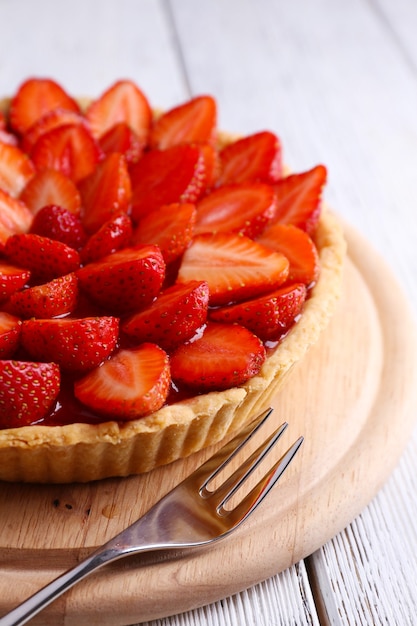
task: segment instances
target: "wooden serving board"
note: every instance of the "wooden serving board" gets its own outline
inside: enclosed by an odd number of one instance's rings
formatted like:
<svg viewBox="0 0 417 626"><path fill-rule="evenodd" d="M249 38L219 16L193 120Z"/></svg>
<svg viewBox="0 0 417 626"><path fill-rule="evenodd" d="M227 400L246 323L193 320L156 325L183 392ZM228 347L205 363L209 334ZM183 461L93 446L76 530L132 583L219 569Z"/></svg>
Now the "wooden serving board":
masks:
<svg viewBox="0 0 417 626"><path fill-rule="evenodd" d="M274 422L289 421L289 426L283 438L281 451L302 433L306 440L293 463L261 507L234 535L210 548L172 555L158 553L125 559L103 569L81 583L49 607L32 623L77 625L81 624L126 625L179 613L233 594L283 570L314 551L347 525L370 501L390 474L410 437L417 413L417 344L414 320L404 295L382 260L356 232L346 228L349 250L343 299L328 329L291 376L283 390L274 400ZM0 483L0 615L10 609L134 520L210 454L211 450L140 477L104 481L85 485L51 486Z"/></svg>

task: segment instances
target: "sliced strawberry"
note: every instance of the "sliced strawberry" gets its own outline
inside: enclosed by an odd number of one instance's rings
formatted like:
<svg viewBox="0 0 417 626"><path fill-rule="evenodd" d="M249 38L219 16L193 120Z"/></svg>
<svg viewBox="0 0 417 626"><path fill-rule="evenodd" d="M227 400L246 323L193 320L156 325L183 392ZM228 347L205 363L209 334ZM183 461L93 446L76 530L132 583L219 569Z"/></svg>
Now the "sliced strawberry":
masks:
<svg viewBox="0 0 417 626"><path fill-rule="evenodd" d="M57 278L47 283L31 287L15 293L11 297L7 305L8 310L22 318L28 318L32 317L43 318L50 318L55 317L73 312L78 302L78 281L75 274L71 273Z"/></svg>
<svg viewBox="0 0 417 626"><path fill-rule="evenodd" d="M237 325L219 324L212 322L207 324L202 336L189 343L182 344L171 356L171 373L173 381L179 385L203 391L221 390L241 385L258 373L266 357L265 349L260 339L244 327Z"/></svg>
<svg viewBox="0 0 417 626"><path fill-rule="evenodd" d="M256 181L268 183L274 183L282 177L282 159L280 142L277 136L269 131L263 131L238 140L224 147L220 152L220 174L217 183L220 185Z"/></svg>
<svg viewBox="0 0 417 626"><path fill-rule="evenodd" d="M165 276L165 264L158 246L144 245L121 250L105 257L80 269L77 273L80 287L91 300L108 311L115 312L125 312L137 310L149 305L160 290Z"/></svg>
<svg viewBox="0 0 417 626"><path fill-rule="evenodd" d="M17 137L13 134L7 131L0 128L0 143L10 145L17 147L18 147L19 143L19 141Z"/></svg>
<svg viewBox="0 0 417 626"><path fill-rule="evenodd" d="M127 420L137 419L158 410L165 403L170 387L170 368L167 354L158 346L150 343L145 343L138 347L121 350L108 360L100 367L95 369L74 384L74 394L82 403L97 413L112 419Z"/></svg>
<svg viewBox="0 0 417 626"><path fill-rule="evenodd" d="M7 126L6 118L4 113L0 109L0 129L1 131L6 130Z"/></svg>
<svg viewBox="0 0 417 626"><path fill-rule="evenodd" d="M0 143L0 187L14 197L17 197L25 186L35 173L35 168L32 162L26 154L16 146Z"/></svg>
<svg viewBox="0 0 417 626"><path fill-rule="evenodd" d="M322 165L318 165L312 169L303 173L290 175L282 179L274 186L277 200L277 207L275 216L273 222L295 225L312 235L317 225L321 211L321 202L323 189L326 183L327 177L327 169Z"/></svg>
<svg viewBox="0 0 417 626"><path fill-rule="evenodd" d="M204 185L206 190L210 190L215 184L217 180L219 173L220 164L219 159L218 152L214 146L208 143L201 143L197 145L201 152L204 162L204 169L205 181Z"/></svg>
<svg viewBox="0 0 417 626"><path fill-rule="evenodd" d="M82 199L82 219L85 229L90 233L97 231L102 225L116 214L127 211L129 207L132 193L130 180L125 157L118 153L112 153L99 163L96 168L89 176L78 184Z"/></svg>
<svg viewBox="0 0 417 626"><path fill-rule="evenodd" d="M71 372L82 373L94 368L104 361L114 350L117 344L119 324L119 320L114 317L102 317L74 318L67 317L51 319L31 319L23 321L21 333L21 343L24 349L34 358L40 361L52 361L60 365L63 370Z"/></svg>
<svg viewBox="0 0 417 626"><path fill-rule="evenodd" d="M21 147L25 152L29 154L36 143L40 136L51 130L60 126L71 124L85 124L84 118L80 113L73 110L59 108L55 108L47 112L32 125L25 133L22 138Z"/></svg>
<svg viewBox="0 0 417 626"><path fill-rule="evenodd" d="M69 210L58 205L53 204L45 206L36 213L33 220L30 232L59 241L74 249L79 250L87 240L87 236L85 232L79 215L71 212Z"/></svg>
<svg viewBox="0 0 417 626"><path fill-rule="evenodd" d="M56 401L60 388L60 373L59 366L55 363L44 363L3 360L0 364L0 428L16 428L36 423L47 415Z"/></svg>
<svg viewBox="0 0 417 626"><path fill-rule="evenodd" d="M125 213L116 214L116 215L103 224L104 225L90 237L80 253L82 262L85 264L93 262L103 257L111 254L129 245L131 241L132 231L132 223L130 217Z"/></svg>
<svg viewBox="0 0 417 626"><path fill-rule="evenodd" d="M204 161L204 157L199 147L187 145L181 145L163 150L152 150L147 153L135 164L130 167L130 171L132 182L132 219L136 222L151 211L164 205L179 202L195 202L203 191L206 182Z"/></svg>
<svg viewBox="0 0 417 626"><path fill-rule="evenodd" d="M62 207L76 214L80 214L81 200L81 196L74 182L60 171L49 169L37 173L28 183L20 195L20 198L34 214L45 206L54 204Z"/></svg>
<svg viewBox="0 0 417 626"><path fill-rule="evenodd" d="M31 156L33 163L38 171L53 169L59 171L76 183L92 173L101 157L101 149L85 126L80 124L69 124L59 126L41 135L32 149Z"/></svg>
<svg viewBox="0 0 417 626"><path fill-rule="evenodd" d="M12 357L18 347L21 329L21 320L17 317L6 312L0 312L0 359L8 359Z"/></svg>
<svg viewBox="0 0 417 626"><path fill-rule="evenodd" d="M274 252L244 236L236 234L219 232L215 234L204 234L196 236L184 254L178 275L178 282L186 282L192 280L206 280L210 285L210 305L222 305L254 297L272 290L281 285L287 278L289 265L288 261L282 254Z"/></svg>
<svg viewBox="0 0 417 626"><path fill-rule="evenodd" d="M197 204L197 216L194 230L195 234L210 232L229 231L243 234L249 237L253 238L261 233L275 212L275 198L273 188L269 185L258 183L241 183L243 184L220 187L207 195Z"/></svg>
<svg viewBox="0 0 417 626"><path fill-rule="evenodd" d="M192 338L198 329L205 323L207 316L209 293L208 283L204 282L192 281L188 283L173 285L164 291L145 309L128 318L122 325L122 330L129 336L140 342L149 341L158 344L166 351L170 351Z"/></svg>
<svg viewBox="0 0 417 626"><path fill-rule="evenodd" d="M20 86L12 100L10 106L10 123L12 127L17 133L22 134L26 132L32 125L46 113L52 109L61 108L67 109L72 111L79 112L79 107L75 100L69 96L61 86L51 79L41 78L30 78Z"/></svg>
<svg viewBox="0 0 417 626"><path fill-rule="evenodd" d="M203 95L194 98L164 113L155 121L151 130L150 139L150 146L153 148L165 149L183 143L214 143L216 137L217 107L215 100L211 96Z"/></svg>
<svg viewBox="0 0 417 626"><path fill-rule="evenodd" d="M7 263L3 261L0 264L0 302L4 302L6 300L15 292L19 290L29 281L30 275L30 271Z"/></svg>
<svg viewBox="0 0 417 626"><path fill-rule="evenodd" d="M30 233L28 234L17 234L9 237L6 243L4 252L10 262L25 268L31 271L32 276L40 280L49 280L53 278L68 274L78 269L80 265L80 260L78 252L63 243L35 234Z"/></svg>
<svg viewBox="0 0 417 626"><path fill-rule="evenodd" d="M295 283L300 282L308 286L316 281L320 272L320 262L317 248L308 233L293 225L276 223L266 229L257 241L263 245L269 248L285 255L289 262L289 272L287 282Z"/></svg>
<svg viewBox="0 0 417 626"><path fill-rule="evenodd" d="M33 215L23 202L11 196L5 191L0 188L0 251L4 248L7 240L10 236L16 233L25 233L29 231L33 219Z"/></svg>
<svg viewBox="0 0 417 626"><path fill-rule="evenodd" d="M128 163L134 163L142 156L145 146L144 142L139 139L139 138L132 128L125 122L119 122L110 128L104 135L99 138L99 144L102 150L105 154L109 154L113 152L124 154L125 157Z"/></svg>
<svg viewBox="0 0 417 626"><path fill-rule="evenodd" d="M131 81L127 80L120 80L114 84L89 106L86 112L86 118L90 125L93 135L97 138L101 137L112 127L119 122L124 122L128 124L136 134L141 142L147 143L148 136L152 117L152 113L148 100L141 90Z"/></svg>
<svg viewBox="0 0 417 626"><path fill-rule="evenodd" d="M180 257L192 239L194 225L196 218L196 209L194 204L190 203L175 203L164 205L146 215L140 221L134 232L132 240L133 244L155 244L159 246L166 264L168 264Z"/></svg>

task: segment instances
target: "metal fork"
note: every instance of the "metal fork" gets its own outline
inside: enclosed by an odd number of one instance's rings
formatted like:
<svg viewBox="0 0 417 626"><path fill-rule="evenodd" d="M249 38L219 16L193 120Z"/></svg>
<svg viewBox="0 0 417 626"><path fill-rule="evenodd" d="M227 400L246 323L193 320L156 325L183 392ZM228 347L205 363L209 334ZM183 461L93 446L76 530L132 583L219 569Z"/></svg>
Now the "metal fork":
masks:
<svg viewBox="0 0 417 626"><path fill-rule="evenodd" d="M208 545L227 536L246 520L267 495L289 464L301 445L303 437L299 438L265 474L234 508L227 508L228 504L274 446L287 426L286 422L278 428L227 478L216 488L210 490L210 485L263 425L273 410L267 409L188 477L160 500L144 515L73 568L57 578L0 619L0 626L18 626L24 624L66 591L91 573L104 565L129 555L156 550L182 549Z"/></svg>

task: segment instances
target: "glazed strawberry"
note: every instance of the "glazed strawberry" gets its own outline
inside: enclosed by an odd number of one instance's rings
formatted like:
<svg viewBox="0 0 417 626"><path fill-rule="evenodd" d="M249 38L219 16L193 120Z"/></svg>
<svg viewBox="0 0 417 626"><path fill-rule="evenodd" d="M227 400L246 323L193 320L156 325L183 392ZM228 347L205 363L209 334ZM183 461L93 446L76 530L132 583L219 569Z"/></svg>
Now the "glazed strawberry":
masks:
<svg viewBox="0 0 417 626"><path fill-rule="evenodd" d="M6 312L0 312L0 359L8 359L12 357L16 350L19 344L20 333L21 329L21 319Z"/></svg>
<svg viewBox="0 0 417 626"><path fill-rule="evenodd" d="M21 345L35 360L56 362L65 371L83 373L96 367L106 359L116 348L118 336L119 320L114 317L105 316L101 317L78 318L32 319L23 321L21 333Z"/></svg>
<svg viewBox="0 0 417 626"><path fill-rule="evenodd" d="M84 118L80 113L73 110L59 108L55 108L47 112L32 125L24 134L21 141L21 147L25 152L29 154L36 143L40 136L51 130L60 126L71 124L85 124Z"/></svg>
<svg viewBox="0 0 417 626"><path fill-rule="evenodd" d="M168 352L192 338L198 329L205 323L207 316L209 293L207 282L192 281L188 283L173 285L161 293L148 307L128 318L122 325L122 330L130 337L140 342L150 341L159 345Z"/></svg>
<svg viewBox="0 0 417 626"><path fill-rule="evenodd" d="M171 355L171 373L173 381L179 385L202 391L221 390L241 385L258 373L266 357L265 349L260 339L244 327L237 325L219 324L212 322L207 324L202 336L191 342L183 344Z"/></svg>
<svg viewBox="0 0 417 626"><path fill-rule="evenodd" d="M57 278L47 283L27 288L13 294L10 299L7 305L8 310L22 318L28 318L32 317L41 318L49 318L59 316L73 312L76 307L78 300L78 282L74 272Z"/></svg>
<svg viewBox="0 0 417 626"><path fill-rule="evenodd" d="M108 311L118 313L138 310L150 304L154 298L159 292L163 283L165 274L165 264L158 246L144 245L121 250L83 267L77 273L80 287L91 300Z"/></svg>
<svg viewBox="0 0 417 626"><path fill-rule="evenodd" d="M0 143L15 146L17 147L19 144L18 138L13 134L7 131L0 128Z"/></svg>
<svg viewBox="0 0 417 626"><path fill-rule="evenodd" d="M203 95L194 98L162 114L154 123L151 130L150 139L150 144L152 148L165 149L183 143L213 143L216 137L217 109L216 102L211 96Z"/></svg>
<svg viewBox="0 0 417 626"><path fill-rule="evenodd" d="M217 183L220 185L256 181L268 183L274 183L282 177L282 159L280 142L277 136L269 131L264 131L240 139L224 147L220 152L220 174Z"/></svg>
<svg viewBox="0 0 417 626"><path fill-rule="evenodd" d="M120 153L124 155L128 163L135 163L142 155L145 148L145 143L139 139L139 138L132 128L125 122L119 122L113 126L99 138L99 144L102 150L105 154L110 154L114 152Z"/></svg>
<svg viewBox="0 0 417 626"><path fill-rule="evenodd" d="M6 118L3 112L1 110L0 113L0 130L6 130L7 127Z"/></svg>
<svg viewBox="0 0 417 626"><path fill-rule="evenodd" d="M2 261L0 263L0 302L4 302L6 300L15 292L19 290L29 281L30 275L30 271Z"/></svg>
<svg viewBox="0 0 417 626"><path fill-rule="evenodd" d="M87 237L79 215L71 212L67 209L58 205L47 205L38 211L34 217L31 227L30 232L59 241L76 250L80 249L86 241Z"/></svg>
<svg viewBox="0 0 417 626"><path fill-rule="evenodd" d="M87 232L92 233L98 230L104 222L121 212L128 212L132 194L130 179L125 158L122 154L112 153L99 163L95 169L89 176L79 183L79 188L82 200L82 221Z"/></svg>
<svg viewBox="0 0 417 626"><path fill-rule="evenodd" d="M205 173L204 158L202 153L197 146L180 145L164 150L152 150L147 153L135 164L130 167L130 173L132 181L132 220L137 222L148 213L164 205L179 202L195 202L204 190L206 182Z"/></svg>
<svg viewBox="0 0 417 626"><path fill-rule="evenodd" d="M135 244L155 244L159 246L166 264L168 264L179 258L186 248L192 239L196 217L196 209L194 204L190 203L172 203L174 204L164 205L148 214L143 217L134 231L132 241Z"/></svg>
<svg viewBox="0 0 417 626"><path fill-rule="evenodd" d="M54 363L27 362L11 360L1 360L0 365L0 428L17 428L35 423L43 419L49 412L56 400L60 389L60 371L58 365Z"/></svg>
<svg viewBox="0 0 417 626"><path fill-rule="evenodd" d="M131 81L126 80L118 81L108 89L97 99L89 106L86 112L86 118L91 128L93 135L97 138L102 137L111 127L120 122L124 122L128 124L136 134L141 142L147 143L152 114L148 100L141 90Z"/></svg>
<svg viewBox="0 0 417 626"><path fill-rule="evenodd" d="M301 282L308 286L316 281L320 272L320 263L317 248L308 233L293 225L276 223L267 228L257 241L269 248L285 255L289 262L289 273L287 281L293 283Z"/></svg>
<svg viewBox="0 0 417 626"><path fill-rule="evenodd" d="M269 185L258 183L241 183L243 184L220 187L204 197L197 204L196 224L194 230L195 234L210 232L226 231L240 233L252 238L260 234L275 213L275 198L273 188Z"/></svg>
<svg viewBox="0 0 417 626"><path fill-rule="evenodd" d="M5 191L0 188L0 251L4 250L4 247L8 238L15 233L27 233L29 230L33 219L33 215L23 202L11 196Z"/></svg>
<svg viewBox="0 0 417 626"><path fill-rule="evenodd" d="M275 216L273 222L295 225L312 235L317 225L321 211L321 202L322 192L327 180L327 171L324 166L319 165L308 171L298 174L293 174L282 179L274 186L277 200L277 207Z"/></svg>
<svg viewBox="0 0 417 626"><path fill-rule="evenodd" d="M108 360L100 367L95 369L74 384L74 394L82 403L97 413L112 419L125 420L137 419L158 410L165 403L170 387L170 370L168 357L162 349L153 344L147 343L128 350L121 350Z"/></svg>
<svg viewBox="0 0 417 626"><path fill-rule="evenodd" d="M129 245L131 241L132 233L132 223L130 217L125 213L117 214L102 225L93 235L91 235L80 253L82 263L87 264L95 261L103 257L111 254Z"/></svg>
<svg viewBox="0 0 417 626"><path fill-rule="evenodd" d="M214 186L216 182L219 172L220 167L218 153L214 146L208 143L199 143L198 147L202 155L204 163L205 185L206 191L211 190Z"/></svg>
<svg viewBox="0 0 417 626"><path fill-rule="evenodd" d="M35 168L32 162L26 154L16 146L0 142L0 187L14 197L18 197L22 190L35 173Z"/></svg>
<svg viewBox="0 0 417 626"><path fill-rule="evenodd" d="M20 194L20 198L32 212L34 214L45 206L53 204L58 205L76 214L80 214L81 200L81 196L74 182L60 171L49 169L37 173L31 179Z"/></svg>
<svg viewBox="0 0 417 626"><path fill-rule="evenodd" d="M301 312L306 296L306 286L300 283L292 286L285 286L267 295L230 306L214 309L209 316L214 321L229 324L237 323L247 328L258 336L263 341L276 341L290 329L297 317Z"/></svg>
<svg viewBox="0 0 417 626"><path fill-rule="evenodd" d="M203 234L196 236L184 254L178 275L178 282L186 282L190 280L207 280L210 290L210 304L216 306L243 300L268 292L276 288L284 282L288 275L288 261L282 254L274 252L244 236L236 234L219 232L214 234Z"/></svg>
<svg viewBox="0 0 417 626"><path fill-rule="evenodd" d="M21 266L31 271L31 275L40 280L49 280L72 272L78 269L80 265L80 260L78 252L63 243L35 234L30 233L26 234L17 234L9 237L6 243L4 253L10 262Z"/></svg>

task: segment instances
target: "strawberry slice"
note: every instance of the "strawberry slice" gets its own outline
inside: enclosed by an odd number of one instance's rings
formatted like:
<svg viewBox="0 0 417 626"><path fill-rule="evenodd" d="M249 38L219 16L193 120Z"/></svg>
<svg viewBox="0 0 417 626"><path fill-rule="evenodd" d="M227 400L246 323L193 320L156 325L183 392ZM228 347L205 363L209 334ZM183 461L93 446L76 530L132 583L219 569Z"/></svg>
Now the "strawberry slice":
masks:
<svg viewBox="0 0 417 626"><path fill-rule="evenodd" d="M8 359L12 357L16 350L19 344L20 333L21 329L21 320L18 318L6 312L0 312L0 359Z"/></svg>
<svg viewBox="0 0 417 626"><path fill-rule="evenodd" d="M310 170L299 174L293 174L282 179L274 185L277 201L277 205L276 214L273 220L274 223L292 224L304 230L310 234L313 234L318 222L321 211L321 201L323 189L326 183L327 177L327 169L322 165L318 165Z"/></svg>
<svg viewBox="0 0 417 626"><path fill-rule="evenodd" d="M197 205L197 216L194 230L195 234L224 231L240 233L249 237L254 238L261 233L275 212L275 198L273 188L269 185L258 183L241 183L243 184L220 187L204 197Z"/></svg>
<svg viewBox="0 0 417 626"><path fill-rule="evenodd" d="M127 312L137 310L149 305L160 290L165 276L165 264L161 252L157 246L145 245L123 249L85 266L77 272L80 287L91 300L108 311L115 312Z"/></svg>
<svg viewBox="0 0 417 626"><path fill-rule="evenodd" d="M9 144L0 143L0 187L14 197L18 197L22 190L35 173L35 168L32 162L26 154L17 147Z"/></svg>
<svg viewBox="0 0 417 626"><path fill-rule="evenodd" d="M129 245L131 241L132 231L132 223L130 217L125 213L121 213L116 215L103 224L99 230L92 235L90 237L80 253L82 262L85 264L93 262L103 257L111 254Z"/></svg>
<svg viewBox="0 0 417 626"><path fill-rule="evenodd" d="M203 234L196 236L184 254L178 275L178 282L186 282L192 280L207 280L210 290L210 305L222 305L247 299L270 291L281 285L287 279L289 264L286 257L263 246L244 236L236 234L219 232L214 234Z"/></svg>
<svg viewBox="0 0 417 626"><path fill-rule="evenodd" d="M58 205L53 204L45 206L36 213L31 226L30 232L59 241L74 249L79 250L83 245L87 238L79 215L71 212L69 210Z"/></svg>
<svg viewBox="0 0 417 626"><path fill-rule="evenodd" d="M73 110L69 110L60 108L56 108L47 112L28 129L23 136L21 142L21 147L23 151L29 154L36 143L40 136L51 130L60 126L71 124L86 124L84 118L80 113Z"/></svg>
<svg viewBox="0 0 417 626"><path fill-rule="evenodd" d="M7 305L7 309L22 318L38 317L36 318L50 318L55 317L73 312L78 302L78 282L75 274L71 273L57 278L47 283L31 287L15 293L11 297Z"/></svg>
<svg viewBox="0 0 417 626"><path fill-rule="evenodd" d="M218 324L210 321L206 327L202 336L191 342L183 344L170 356L172 380L179 385L203 391L221 390L241 385L258 373L266 357L266 351L260 339L244 327L238 325Z"/></svg>
<svg viewBox="0 0 417 626"><path fill-rule="evenodd" d="M125 158L122 154L112 153L104 158L89 176L78 184L82 199L82 221L87 232L92 233L98 230L104 222L112 218L115 214L128 211L132 193L130 179Z"/></svg>
<svg viewBox="0 0 417 626"><path fill-rule="evenodd" d="M17 234L9 237L6 243L4 253L11 263L21 266L31 271L31 276L41 280L49 280L73 272L79 268L80 264L80 260L78 252L72 248L61 242L37 235L32 233L26 234Z"/></svg>
<svg viewBox="0 0 417 626"><path fill-rule="evenodd" d="M60 371L58 365L54 363L44 363L3 360L0 364L0 428L17 428L35 423L43 419L52 408L57 398L60 388Z"/></svg>
<svg viewBox="0 0 417 626"><path fill-rule="evenodd" d="M131 420L143 417L161 408L167 397L171 383L168 357L164 351L156 345L149 343L145 343L135 348L121 350L108 360L100 367L95 369L74 384L74 394L82 403L97 413L112 419Z"/></svg>
<svg viewBox="0 0 417 626"><path fill-rule="evenodd" d="M49 361L57 363L64 370L70 372L83 373L98 366L113 352L117 344L119 324L118 318L106 316L102 317L39 319L30 319L22 321L21 342L24 349L34 358L40 361Z"/></svg>
<svg viewBox="0 0 417 626"><path fill-rule="evenodd" d="M30 271L7 263L2 261L0 264L0 302L4 302L6 300L15 292L19 290L29 281L30 275Z"/></svg>
<svg viewBox="0 0 417 626"><path fill-rule="evenodd" d="M120 122L124 122L129 125L139 138L142 143L147 143L152 117L152 113L148 100L144 94L132 81L126 80L120 80L115 83L88 107L85 115L94 137L98 138L103 136L111 127Z"/></svg>
<svg viewBox="0 0 417 626"><path fill-rule="evenodd" d="M6 118L4 113L0 110L0 130L6 130L7 126Z"/></svg>
<svg viewBox="0 0 417 626"><path fill-rule="evenodd" d="M16 233L27 233L29 230L33 219L33 215L23 202L13 197L5 191L0 188L0 251L4 249L6 242L10 236Z"/></svg>
<svg viewBox="0 0 417 626"><path fill-rule="evenodd" d="M135 244L155 244L159 246L166 264L168 264L179 258L186 249L192 238L194 225L196 218L196 209L194 204L190 203L172 203L174 204L164 205L148 214L141 219L133 234L132 241Z"/></svg>
<svg viewBox="0 0 417 626"><path fill-rule="evenodd" d="M16 147L20 146L19 145L19 142L17 137L13 134L7 131L0 128L0 143L5 144L12 145Z"/></svg>
<svg viewBox="0 0 417 626"><path fill-rule="evenodd" d="M276 223L269 227L257 240L261 244L286 256L289 262L289 272L287 282L295 283L300 282L308 286L316 282L320 272L320 263L317 248L308 233L293 225Z"/></svg>
<svg viewBox="0 0 417 626"><path fill-rule="evenodd" d="M178 106L171 109L163 114L154 122L150 135L150 146L153 148L165 149L183 143L214 143L216 138L217 106L215 100L211 96L203 95L194 98Z"/></svg>
<svg viewBox="0 0 417 626"><path fill-rule="evenodd" d="M37 173L31 179L20 194L20 198L35 215L42 207L53 204L58 205L76 214L80 214L81 200L81 196L74 182L60 171L49 169Z"/></svg>
<svg viewBox="0 0 417 626"><path fill-rule="evenodd" d="M282 159L280 142L277 136L269 131L263 131L238 140L224 147L220 152L220 173L217 185L257 181L268 183L274 183L282 177Z"/></svg>
<svg viewBox="0 0 417 626"><path fill-rule="evenodd" d="M179 202L195 202L204 190L206 182L204 159L203 153L198 147L189 145L180 145L164 150L152 150L147 153L135 164L130 167L130 173L132 181L132 220L136 222L150 212L164 205Z"/></svg>
<svg viewBox="0 0 417 626"><path fill-rule="evenodd" d="M119 122L113 126L99 138L99 144L102 150L105 154L110 154L114 152L120 153L124 155L128 163L135 163L142 155L145 149L145 145L129 125L125 122Z"/></svg>
<svg viewBox="0 0 417 626"><path fill-rule="evenodd" d="M12 99L10 106L10 123L13 129L19 134L23 134L39 119L46 113L52 109L61 108L70 110L79 113L80 111L78 104L66 92L60 85L51 79L41 78L30 78L21 85Z"/></svg>
<svg viewBox="0 0 417 626"><path fill-rule="evenodd" d="M209 293L207 282L192 281L188 283L173 285L165 290L145 309L128 318L122 325L122 330L130 337L140 342L150 341L159 345L165 350L169 352L194 336L197 330L205 323L207 316Z"/></svg>

